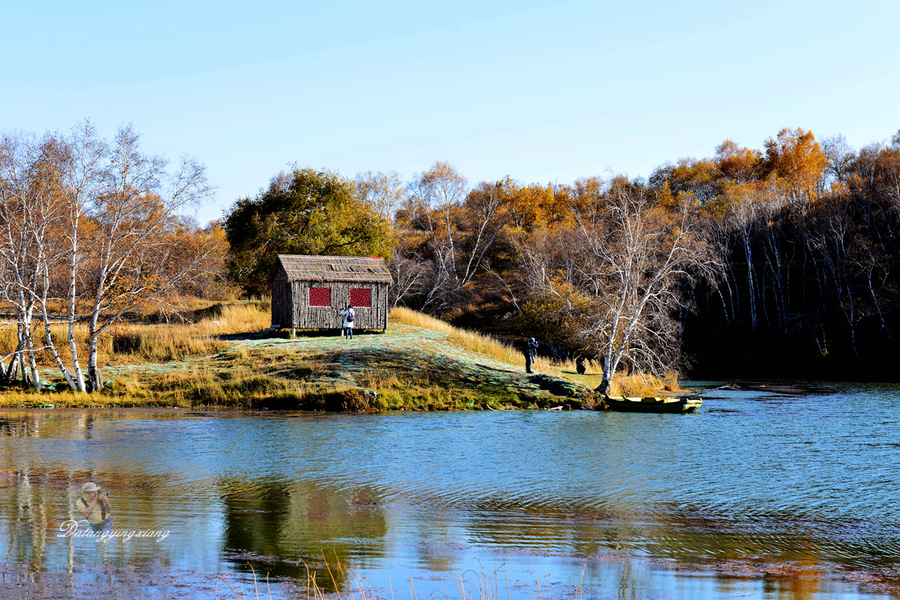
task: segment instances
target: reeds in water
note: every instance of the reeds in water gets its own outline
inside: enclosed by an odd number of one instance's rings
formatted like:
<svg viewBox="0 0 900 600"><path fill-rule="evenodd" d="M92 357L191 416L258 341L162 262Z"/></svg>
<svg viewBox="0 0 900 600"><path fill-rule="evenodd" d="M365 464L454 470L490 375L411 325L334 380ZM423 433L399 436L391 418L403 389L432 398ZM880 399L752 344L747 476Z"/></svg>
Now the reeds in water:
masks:
<svg viewBox="0 0 900 600"><path fill-rule="evenodd" d="M489 573L479 564L479 570L471 569L449 575L452 586L448 589L447 583L441 578L442 590L432 592L426 597L433 598L438 597L447 600L512 600L511 587L507 569L505 564ZM330 592L325 590L317 584L316 572L304 563L307 575L304 589L299 594L307 600L395 600L394 590L389 576L387 596L367 579L354 574L347 574L338 560L334 568L339 571L336 577L331 565L325 560L325 569L336 591ZM553 600L548 574L544 585L536 578L533 585L517 581L512 583L518 588L527 587L526 593L534 600ZM573 600L582 600L584 591L583 582L585 569L583 568L580 582L567 597ZM247 600L247 596L238 590L223 575L217 578L224 582L234 595L235 600ZM253 575L254 592L256 600L260 598L256 572L250 564ZM409 581L411 600L418 600L418 595L411 575ZM340 590L336 582L338 579L349 582L345 590ZM271 589L267 575L266 583L269 599L271 600Z"/></svg>

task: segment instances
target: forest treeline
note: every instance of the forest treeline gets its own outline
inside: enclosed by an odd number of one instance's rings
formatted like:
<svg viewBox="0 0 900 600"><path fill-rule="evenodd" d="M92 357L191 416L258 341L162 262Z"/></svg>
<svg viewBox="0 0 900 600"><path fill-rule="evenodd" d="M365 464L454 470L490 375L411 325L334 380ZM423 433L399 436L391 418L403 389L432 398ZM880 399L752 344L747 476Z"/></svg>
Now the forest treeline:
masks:
<svg viewBox="0 0 900 600"><path fill-rule="evenodd" d="M889 364L900 357L897 265L900 249L900 134L856 151L840 136L819 140L803 129L783 129L755 150L725 140L710 158L685 158L657 168L648 179L586 177L567 185L524 184L508 178L472 185L451 164L439 162L405 182L395 173L361 173L351 180L331 171L297 167L275 175L258 196L238 199L221 220L202 228L179 214L211 193L202 165L187 158L171 172L164 160L141 153L136 133L125 127L112 142L99 139L89 122L67 134L5 135L0 153L0 272L5 310L17 334L4 338L2 382L40 386L38 363L51 361L74 390L99 388L96 343L128 314L153 312L164 318L178 318L187 297L220 300L241 294L265 297L276 253L383 256L394 278L390 302L443 317L459 325L505 334L539 337L545 351L584 355L604 366L603 388L614 371L622 367L660 375L673 371L697 377L826 377L891 379ZM81 374L80 356L88 356L88 375Z"/></svg>

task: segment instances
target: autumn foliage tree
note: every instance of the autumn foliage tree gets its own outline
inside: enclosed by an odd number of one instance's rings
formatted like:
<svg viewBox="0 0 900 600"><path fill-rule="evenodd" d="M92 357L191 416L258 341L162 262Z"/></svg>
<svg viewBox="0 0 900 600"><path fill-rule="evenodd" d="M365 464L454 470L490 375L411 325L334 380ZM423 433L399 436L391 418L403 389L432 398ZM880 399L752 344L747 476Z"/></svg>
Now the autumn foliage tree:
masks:
<svg viewBox="0 0 900 600"><path fill-rule="evenodd" d="M793 202L814 202L818 196L819 184L824 174L827 163L827 158L812 133L799 128L794 130L785 128L774 138L770 138L765 141L766 154L763 160L763 168L783 181Z"/></svg>
<svg viewBox="0 0 900 600"><path fill-rule="evenodd" d="M245 198L236 202L222 223L230 249L227 267L229 277L249 294L261 296L268 292L268 276L278 254L390 256L392 241L390 222L386 217L358 196L352 183L335 173L297 168L290 174L282 173L274 178L267 189L255 198Z"/></svg>

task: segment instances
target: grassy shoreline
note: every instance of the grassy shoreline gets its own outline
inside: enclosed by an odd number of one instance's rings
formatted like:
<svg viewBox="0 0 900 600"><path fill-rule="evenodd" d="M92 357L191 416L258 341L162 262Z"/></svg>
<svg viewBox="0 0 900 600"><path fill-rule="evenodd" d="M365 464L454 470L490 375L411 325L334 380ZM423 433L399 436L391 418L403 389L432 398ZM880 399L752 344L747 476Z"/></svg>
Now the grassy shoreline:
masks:
<svg viewBox="0 0 900 600"><path fill-rule="evenodd" d="M268 305L259 302L215 306L198 311L196 323L123 325L102 349L101 374L108 385L99 393L75 394L59 380L51 382L58 391L4 390L0 395L0 408L24 408L175 407L201 409L255 409L348 412L590 408L598 400L590 391L599 383L600 373L577 374L573 363L550 363L539 357L533 376L525 374L522 353L489 337L453 327L437 319L403 308L392 311L387 333L358 332L353 340L344 340L335 332L307 332L292 338L285 331L264 333L269 321ZM637 377L616 377L614 392L643 395L677 390L675 383ZM44 372L53 373L51 365L45 365Z"/></svg>

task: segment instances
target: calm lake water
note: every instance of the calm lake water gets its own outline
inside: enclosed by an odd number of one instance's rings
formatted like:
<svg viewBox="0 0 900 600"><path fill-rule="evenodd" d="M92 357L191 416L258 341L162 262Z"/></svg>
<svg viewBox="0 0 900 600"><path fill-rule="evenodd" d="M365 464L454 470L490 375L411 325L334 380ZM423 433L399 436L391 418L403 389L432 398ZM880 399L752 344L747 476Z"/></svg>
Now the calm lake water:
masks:
<svg viewBox="0 0 900 600"><path fill-rule="evenodd" d="M326 591L357 591L356 598L421 598L437 595L512 598L900 598L900 386L823 385L794 390L708 390L701 410L692 416L543 411L421 414L329 415L302 413L197 413L185 411L7 411L0 413L0 540L4 553L1 597L13 597L14 584L65 586L72 595L131 582L138 597L236 598L234 589L254 598L253 571L259 576L261 598L302 598L309 575ZM95 480L111 495L114 537L107 540L65 533L83 482Z"/></svg>

